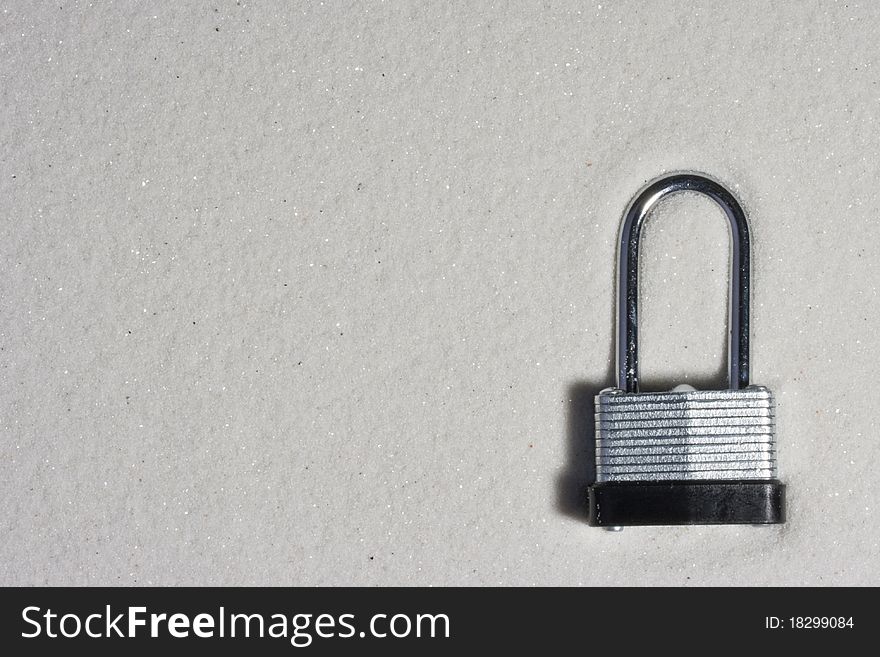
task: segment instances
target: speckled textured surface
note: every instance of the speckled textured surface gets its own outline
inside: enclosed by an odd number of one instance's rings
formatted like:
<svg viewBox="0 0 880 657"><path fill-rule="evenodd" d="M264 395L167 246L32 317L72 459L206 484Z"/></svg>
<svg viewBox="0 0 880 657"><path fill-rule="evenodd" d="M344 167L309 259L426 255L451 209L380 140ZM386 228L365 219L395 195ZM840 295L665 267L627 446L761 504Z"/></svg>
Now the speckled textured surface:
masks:
<svg viewBox="0 0 880 657"><path fill-rule="evenodd" d="M876 364L880 179L880 8L870 3L675 3L530 4L430 6L220 2L183 8L177 3L4 3L0 9L0 198L2 202L0 350L0 584L879 584ZM753 380L777 393L781 475L789 486L789 523L778 528L641 528L613 534L587 527L578 503L588 471L584 448L593 392L610 382L615 238L624 205L647 179L682 168L704 170L731 185L750 211L754 239ZM723 370L727 247L724 220L708 200L683 196L667 201L648 225L643 260L643 369L648 383L716 385Z"/></svg>

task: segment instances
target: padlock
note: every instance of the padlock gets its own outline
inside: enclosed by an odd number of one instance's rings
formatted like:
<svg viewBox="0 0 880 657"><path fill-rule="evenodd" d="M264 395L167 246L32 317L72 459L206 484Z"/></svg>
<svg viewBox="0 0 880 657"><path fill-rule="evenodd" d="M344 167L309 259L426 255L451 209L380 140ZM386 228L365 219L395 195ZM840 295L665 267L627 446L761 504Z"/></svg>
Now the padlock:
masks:
<svg viewBox="0 0 880 657"><path fill-rule="evenodd" d="M633 199L623 218L619 239L617 305L617 386L603 390L595 398L595 450L596 480L589 490L590 524L614 529L630 525L763 524L785 522L785 487L777 478L774 397L769 389L749 383L750 236L746 215L734 195L718 182L702 175L689 173L666 176L651 183ZM638 257L641 231L646 217L662 198L684 190L709 196L721 207L729 222L731 249L728 342L729 390L699 390L684 385L667 392L640 392L638 352Z"/></svg>

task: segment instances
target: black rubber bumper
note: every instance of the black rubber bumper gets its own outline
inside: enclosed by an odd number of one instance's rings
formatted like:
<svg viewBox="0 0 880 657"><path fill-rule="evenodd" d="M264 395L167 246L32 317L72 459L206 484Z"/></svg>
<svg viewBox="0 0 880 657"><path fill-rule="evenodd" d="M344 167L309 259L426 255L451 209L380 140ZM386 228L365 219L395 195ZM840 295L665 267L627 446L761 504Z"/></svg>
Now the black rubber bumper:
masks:
<svg viewBox="0 0 880 657"><path fill-rule="evenodd" d="M776 524L785 522L785 485L775 480L634 482L611 482L594 484L589 491L589 523L594 526L615 527L641 525L755 524Z"/></svg>

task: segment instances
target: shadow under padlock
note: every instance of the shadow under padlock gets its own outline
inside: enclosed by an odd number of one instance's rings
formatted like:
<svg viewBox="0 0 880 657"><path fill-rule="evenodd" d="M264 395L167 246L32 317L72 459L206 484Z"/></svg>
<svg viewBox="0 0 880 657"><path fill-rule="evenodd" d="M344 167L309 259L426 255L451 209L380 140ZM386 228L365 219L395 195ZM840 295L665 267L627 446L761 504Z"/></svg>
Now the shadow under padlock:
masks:
<svg viewBox="0 0 880 657"><path fill-rule="evenodd" d="M588 518L592 525L615 529L630 525L723 524L771 524L784 522L784 486L776 479L775 412L772 392L763 387L749 384L750 238L747 220L739 202L720 183L698 174L674 174L653 182L637 195L624 216L618 254L617 387L603 389L591 383L577 383L569 388L568 466L558 481L558 508L565 514ZM659 393L640 392L638 360L638 254L642 226L648 214L664 196L683 190L707 195L722 208L730 224L731 260L729 301L727 389L719 389L713 385L697 390L688 385Z"/></svg>
<svg viewBox="0 0 880 657"><path fill-rule="evenodd" d="M591 382L581 381L568 386L567 391L565 464L557 479L556 506L559 512L579 520L586 520L590 517L587 502L590 485L595 484L595 396L607 386L607 382Z"/></svg>

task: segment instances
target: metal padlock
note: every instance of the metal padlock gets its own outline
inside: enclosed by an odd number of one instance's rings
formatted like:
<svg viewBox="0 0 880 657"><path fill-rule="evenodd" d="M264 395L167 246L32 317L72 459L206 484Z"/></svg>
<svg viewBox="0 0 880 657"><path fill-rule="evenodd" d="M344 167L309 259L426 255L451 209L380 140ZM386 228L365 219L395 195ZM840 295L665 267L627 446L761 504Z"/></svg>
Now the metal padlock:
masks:
<svg viewBox="0 0 880 657"><path fill-rule="evenodd" d="M750 235L746 216L738 200L720 183L698 174L675 174L654 181L635 197L624 216L620 234L618 260L617 387L605 389L595 397L596 445L596 481L589 489L590 524L616 529L629 525L734 524L771 524L785 522L785 487L777 478L774 398L768 388L749 384ZM683 385L669 392L643 393L639 391L638 334L638 256L641 230L647 216L663 197L683 190L710 196L723 210L730 224L731 248L729 338L728 347L729 389L699 391Z"/></svg>

